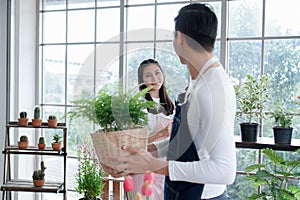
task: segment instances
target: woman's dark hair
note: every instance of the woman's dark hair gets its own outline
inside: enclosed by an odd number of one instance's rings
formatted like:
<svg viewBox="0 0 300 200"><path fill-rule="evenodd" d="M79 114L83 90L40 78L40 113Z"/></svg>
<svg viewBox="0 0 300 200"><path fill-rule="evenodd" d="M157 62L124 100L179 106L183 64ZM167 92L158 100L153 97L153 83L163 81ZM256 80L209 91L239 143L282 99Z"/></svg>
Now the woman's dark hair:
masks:
<svg viewBox="0 0 300 200"><path fill-rule="evenodd" d="M183 7L179 11L178 16L174 19L175 23L175 31L179 31L186 35L189 39L187 40L190 46L195 49L199 49L199 44L207 51L211 52L214 48L214 46L217 34L218 21L216 16L214 12L207 5L198 3L194 3Z"/></svg>
<svg viewBox="0 0 300 200"><path fill-rule="evenodd" d="M162 112L167 116L173 114L174 109L174 105L167 93L166 85L165 80L165 76L162 69L160 65L156 60L152 59L146 59L148 60L144 60L139 66L138 71L138 78L139 90L141 90L147 87L144 83L143 78L143 72L145 68L146 67L150 64L154 64L158 66L160 69L164 77L164 81L160 89L159 90L159 94L160 102L162 109L157 110L159 111L153 110L148 110L148 112L155 114ZM145 97L145 99L149 101L153 101L152 97L151 97L150 93L147 93Z"/></svg>

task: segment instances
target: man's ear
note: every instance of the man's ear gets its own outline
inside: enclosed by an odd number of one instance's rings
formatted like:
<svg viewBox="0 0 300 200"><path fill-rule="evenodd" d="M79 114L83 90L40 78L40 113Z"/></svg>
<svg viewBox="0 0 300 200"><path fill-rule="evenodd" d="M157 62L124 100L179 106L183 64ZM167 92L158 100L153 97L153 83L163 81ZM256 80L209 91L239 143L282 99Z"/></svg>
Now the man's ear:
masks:
<svg viewBox="0 0 300 200"><path fill-rule="evenodd" d="M182 46L184 41L184 34L182 32L178 31L176 31L176 39L175 37L176 41L177 45L178 45Z"/></svg>

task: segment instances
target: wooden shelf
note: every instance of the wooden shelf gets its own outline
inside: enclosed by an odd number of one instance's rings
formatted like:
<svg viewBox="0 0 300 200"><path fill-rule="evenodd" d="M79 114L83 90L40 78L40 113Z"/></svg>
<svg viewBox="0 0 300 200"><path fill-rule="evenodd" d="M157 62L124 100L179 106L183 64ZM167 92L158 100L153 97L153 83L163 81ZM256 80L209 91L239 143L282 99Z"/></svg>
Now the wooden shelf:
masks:
<svg viewBox="0 0 300 200"><path fill-rule="evenodd" d="M300 139L292 139L292 140L291 144L275 144L274 142L274 138L264 137L259 137L257 138L257 142L242 142L241 140L241 136L235 136L235 141L237 149L238 148L261 149L266 148L270 148L275 150L288 151L294 151L300 148Z"/></svg>
<svg viewBox="0 0 300 200"><path fill-rule="evenodd" d="M38 149L38 147L29 146L28 148L24 149L19 149L18 146L8 146L2 151L3 155L4 153L11 154L24 154L41 155L50 155L63 156L67 155L64 151L63 147L61 151L56 151L51 148L53 147L45 147L45 149Z"/></svg>
<svg viewBox="0 0 300 200"><path fill-rule="evenodd" d="M49 127L47 122L42 122L42 125L38 127L36 127L32 126L32 122L30 122L29 121L28 126L20 126L17 121L11 121L13 122L9 122L7 125L7 127L25 128L40 128L55 129L66 129L66 124L64 123L57 123L57 126L55 127Z"/></svg>
<svg viewBox="0 0 300 200"><path fill-rule="evenodd" d="M7 181L4 185L1 186L1 191L16 191L35 192L42 192L57 193L64 192L63 183L51 182L50 182L46 180L45 185L41 187L35 187L32 180L9 180L11 181Z"/></svg>

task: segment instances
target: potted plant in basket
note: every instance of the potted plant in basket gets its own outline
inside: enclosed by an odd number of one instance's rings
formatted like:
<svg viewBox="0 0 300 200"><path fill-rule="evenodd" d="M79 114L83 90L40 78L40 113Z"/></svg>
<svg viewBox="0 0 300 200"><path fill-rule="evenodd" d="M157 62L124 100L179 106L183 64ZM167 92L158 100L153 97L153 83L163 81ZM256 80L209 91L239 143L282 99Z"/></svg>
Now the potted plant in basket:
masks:
<svg viewBox="0 0 300 200"><path fill-rule="evenodd" d="M60 151L61 149L61 141L62 137L58 134L56 134L53 136L53 140L52 145L53 150Z"/></svg>
<svg viewBox="0 0 300 200"><path fill-rule="evenodd" d="M146 149L147 139L147 128L145 128L148 122L147 113L143 111L143 109L150 108L157 109L159 104L152 101L146 101L144 98L146 93L152 89L150 88L146 88L138 92L137 94L133 95L133 89L125 93L121 89L115 94L111 94L105 89L101 89L94 98L89 98L73 101L73 103L79 107L68 113L70 115L70 119L81 117L86 119L99 125L101 129L96 131L91 134L98 158L99 158L102 164L109 163L112 162L105 157L109 154L125 155L127 153L121 150L120 145L129 145L138 148ZM103 165L103 167L106 173L110 174L110 171Z"/></svg>
<svg viewBox="0 0 300 200"><path fill-rule="evenodd" d="M78 146L77 154L78 156L78 163L79 161L77 173L75 174L75 178L77 186L76 186L75 190L80 194L84 195L85 196L79 200L94 200L99 199L98 197L100 196L103 190L104 186L103 178L105 177L105 174L101 167L98 160L97 159L94 148L89 147L87 143L85 141L83 144Z"/></svg>
<svg viewBox="0 0 300 200"><path fill-rule="evenodd" d="M32 120L32 124L34 127L38 127L41 126L42 122L42 119L40 117L40 108L37 104L37 106L35 106L34 111L34 118Z"/></svg>
<svg viewBox="0 0 300 200"><path fill-rule="evenodd" d="M41 169L37 170L34 171L32 176L33 180L33 183L35 187L40 187L44 186L45 182L45 178L44 180L45 174L45 170L46 168L43 161L41 161L41 165L40 163Z"/></svg>
<svg viewBox="0 0 300 200"><path fill-rule="evenodd" d="M21 149L26 149L28 146L29 140L28 142L28 137L26 135L22 135L21 137L20 135L20 140L18 142L18 147Z"/></svg>
<svg viewBox="0 0 300 200"><path fill-rule="evenodd" d="M40 138L39 136L38 148L40 149L44 149L46 145L45 142L45 140L43 136L41 136Z"/></svg>
<svg viewBox="0 0 300 200"><path fill-rule="evenodd" d="M293 130L292 123L293 117L296 116L291 113L293 112L289 110L284 108L279 104L278 103L276 109L273 110L275 111L270 112L270 116L275 119L274 120L277 125L273 127L274 141L279 144L290 144L291 142Z"/></svg>
<svg viewBox="0 0 300 200"><path fill-rule="evenodd" d="M237 116L245 115L247 119L247 122L240 123L241 131L241 137L242 141L256 142L257 140L258 127L258 123L254 121L254 117L259 115L260 111L263 115L263 111L264 107L269 97L267 90L269 83L268 77L266 75L262 75L258 81L253 76L248 74L244 83L235 86L235 90L237 99Z"/></svg>
<svg viewBox="0 0 300 200"><path fill-rule="evenodd" d="M27 112L23 111L22 112L21 111L19 115L20 117L18 119L18 124L21 126L27 126L28 125L28 121L29 119L27 117Z"/></svg>
<svg viewBox="0 0 300 200"><path fill-rule="evenodd" d="M262 150L262 153L267 157L269 161L265 163L261 164L255 164L251 165L246 168L247 175L246 180L252 183L255 187L262 186L264 191L260 193L253 193L250 197L246 198L250 200L263 199L286 200L298 200L300 197L300 187L298 183L299 176L300 160L300 149L293 153L297 154L296 155L294 160L286 159L281 156L274 150L267 148ZM250 174L250 172L254 171L257 170L254 174Z"/></svg>

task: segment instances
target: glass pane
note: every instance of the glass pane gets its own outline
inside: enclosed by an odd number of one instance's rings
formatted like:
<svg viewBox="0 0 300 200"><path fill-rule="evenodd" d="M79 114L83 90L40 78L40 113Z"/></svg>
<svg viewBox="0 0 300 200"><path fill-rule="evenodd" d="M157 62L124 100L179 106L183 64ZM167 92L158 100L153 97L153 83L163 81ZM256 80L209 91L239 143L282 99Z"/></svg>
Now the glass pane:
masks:
<svg viewBox="0 0 300 200"><path fill-rule="evenodd" d="M120 25L120 9L118 8L113 8L111 9L99 9L97 12L97 41L108 41L106 40L113 41L119 41Z"/></svg>
<svg viewBox="0 0 300 200"><path fill-rule="evenodd" d="M299 9L300 5L300 1L298 0L287 0L283 2L282 0L266 0L266 35L269 36L282 36L299 35L300 33L300 27L299 23L300 15Z"/></svg>
<svg viewBox="0 0 300 200"><path fill-rule="evenodd" d="M228 63L229 75L239 81L245 78L247 74L250 74L256 77L260 74L261 68L261 42L259 41L229 41L228 56Z"/></svg>
<svg viewBox="0 0 300 200"><path fill-rule="evenodd" d="M44 24L40 27L44 27L43 34L43 43L62 43L66 41L66 13L64 12L48 12L41 14L43 18Z"/></svg>
<svg viewBox="0 0 300 200"><path fill-rule="evenodd" d="M269 40L265 42L265 72L270 78L270 84L271 84L269 89L271 98L270 99L270 105L274 105L278 102L289 107L297 109L297 105L293 102L296 102L296 98L300 93L300 56L299 52L300 46L300 40L291 39L289 40L278 40Z"/></svg>
<svg viewBox="0 0 300 200"><path fill-rule="evenodd" d="M78 11L69 11L68 14L68 42L89 42L94 41L95 27L95 17L94 10L80 10Z"/></svg>
<svg viewBox="0 0 300 200"><path fill-rule="evenodd" d="M144 4L153 3L156 1L154 0L142 0L144 1L138 0L128 0L126 1L128 5L133 4Z"/></svg>
<svg viewBox="0 0 300 200"><path fill-rule="evenodd" d="M67 64L68 74L68 101L72 101L85 94L89 93L93 91L94 77L94 45L70 45L68 48L68 60Z"/></svg>
<svg viewBox="0 0 300 200"><path fill-rule="evenodd" d="M68 7L69 9L78 8L84 8L95 7L95 0L68 0Z"/></svg>
<svg viewBox="0 0 300 200"><path fill-rule="evenodd" d="M153 40L154 38L154 6L144 6L142 7L131 7L127 9L127 16L128 14L127 23L127 30L130 34L128 36L128 40ZM146 30L145 32L140 32L141 29L142 30L144 31L145 28ZM133 31L138 30L139 32L135 32ZM146 15L144 14L147 13Z"/></svg>
<svg viewBox="0 0 300 200"><path fill-rule="evenodd" d="M235 182L231 185L228 185L227 187L228 197L229 195L230 199L237 200L243 200L248 199L245 197L249 197L249 195L257 191L259 189L250 184L249 183L249 182L245 180L246 176L244 175L237 175L236 178Z"/></svg>
<svg viewBox="0 0 300 200"><path fill-rule="evenodd" d="M60 46L56 45L58 46L44 46L43 49L43 66L44 68L43 73L44 71L43 78L43 93L42 98L43 96L42 102L47 103L52 103L56 104L59 103L64 103L65 101L65 50L65 46Z"/></svg>
<svg viewBox="0 0 300 200"><path fill-rule="evenodd" d="M44 10L51 10L66 9L66 0L43 0L41 4L41 9Z"/></svg>
<svg viewBox="0 0 300 200"><path fill-rule="evenodd" d="M161 5L157 6L157 19L160 19L158 20L157 21L157 28L162 29L166 29L172 31L176 30L175 29L175 26L174 19L178 14L178 12L183 5L181 4L176 4L174 5ZM171 39L173 39L173 35L172 34L172 38L168 38Z"/></svg>
<svg viewBox="0 0 300 200"><path fill-rule="evenodd" d="M228 33L229 37L242 37L261 36L262 30L262 9L263 1L259 0L244 0L242 1L230 1L228 2L229 6L229 22L228 20L229 28Z"/></svg>
<svg viewBox="0 0 300 200"><path fill-rule="evenodd" d="M120 4L120 0L97 0L97 7L112 6L119 6Z"/></svg>
<svg viewBox="0 0 300 200"><path fill-rule="evenodd" d="M97 90L105 85L109 83L116 83L119 79L119 55L120 51L119 44L102 44L97 46L96 53L96 86Z"/></svg>

